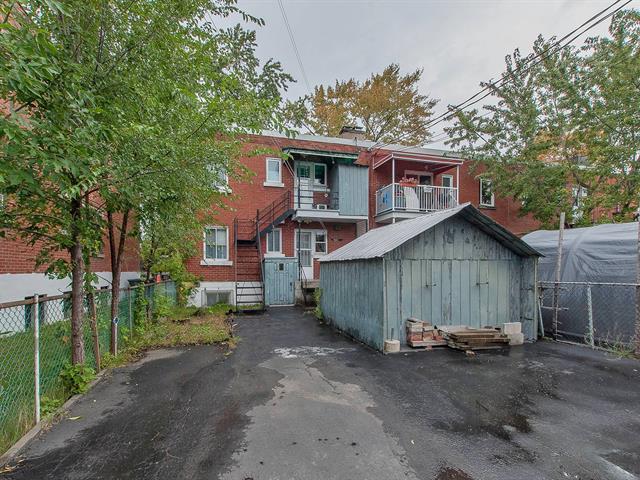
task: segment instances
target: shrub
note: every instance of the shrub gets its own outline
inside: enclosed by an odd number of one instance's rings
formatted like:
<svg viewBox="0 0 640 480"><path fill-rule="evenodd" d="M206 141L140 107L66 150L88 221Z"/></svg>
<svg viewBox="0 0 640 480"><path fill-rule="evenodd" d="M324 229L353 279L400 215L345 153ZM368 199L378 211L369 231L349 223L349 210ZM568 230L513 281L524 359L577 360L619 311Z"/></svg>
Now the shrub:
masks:
<svg viewBox="0 0 640 480"><path fill-rule="evenodd" d="M316 288L313 295L314 301L316 305L314 309L314 313L315 317L319 320L323 320L324 316L320 305L321 295L322 297L322 292L320 288Z"/></svg>
<svg viewBox="0 0 640 480"><path fill-rule="evenodd" d="M71 395L87 392L89 383L95 378L95 372L92 368L87 366L84 364L80 364L72 365L67 363L59 374L64 387Z"/></svg>

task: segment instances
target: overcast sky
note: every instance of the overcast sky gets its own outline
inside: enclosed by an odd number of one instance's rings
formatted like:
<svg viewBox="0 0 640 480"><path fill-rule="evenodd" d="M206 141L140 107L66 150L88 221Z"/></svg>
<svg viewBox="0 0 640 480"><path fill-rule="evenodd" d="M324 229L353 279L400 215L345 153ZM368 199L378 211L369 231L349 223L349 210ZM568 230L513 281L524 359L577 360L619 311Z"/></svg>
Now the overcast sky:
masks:
<svg viewBox="0 0 640 480"><path fill-rule="evenodd" d="M282 0L310 85L333 83L337 79L362 79L392 63L399 63L403 73L418 68L424 68L420 91L440 100L436 108L437 113L444 111L447 105L458 103L477 91L480 81L495 78L503 71L505 55L517 47L526 54L539 33L547 37L568 33L597 12L611 4L612 0L326 0ZM239 0L239 6L249 13L263 18L267 24L258 30L258 54L264 60L271 58L280 60L285 68L298 82L290 87L287 97L296 98L307 92L284 22L277 0ZM604 22L589 33L605 33L608 22ZM434 143L431 147L443 147L443 143ZM629 5L636 6L637 0Z"/></svg>

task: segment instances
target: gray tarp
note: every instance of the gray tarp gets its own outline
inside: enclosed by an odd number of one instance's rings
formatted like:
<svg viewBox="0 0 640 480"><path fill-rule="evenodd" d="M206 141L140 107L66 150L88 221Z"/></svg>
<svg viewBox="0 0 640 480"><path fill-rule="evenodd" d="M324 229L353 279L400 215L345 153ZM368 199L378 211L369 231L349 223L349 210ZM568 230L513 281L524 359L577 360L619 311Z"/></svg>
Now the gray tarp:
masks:
<svg viewBox="0 0 640 480"><path fill-rule="evenodd" d="M561 269L561 282L595 282L634 283L636 279L638 223L625 224L606 224L583 228L566 229L564 233L563 254ZM591 286L595 335L596 340L629 342L633 336L635 317L635 291L634 287ZM583 338L588 327L587 286L563 285L560 293L559 306L568 309L559 311L559 329L568 336L577 339ZM522 237L527 243L544 255L539 261L539 281L554 281L557 256L558 231L548 231L540 230ZM552 310L544 309L543 314L545 330L550 330ZM544 296L543 305L551 306L551 292L547 291Z"/></svg>

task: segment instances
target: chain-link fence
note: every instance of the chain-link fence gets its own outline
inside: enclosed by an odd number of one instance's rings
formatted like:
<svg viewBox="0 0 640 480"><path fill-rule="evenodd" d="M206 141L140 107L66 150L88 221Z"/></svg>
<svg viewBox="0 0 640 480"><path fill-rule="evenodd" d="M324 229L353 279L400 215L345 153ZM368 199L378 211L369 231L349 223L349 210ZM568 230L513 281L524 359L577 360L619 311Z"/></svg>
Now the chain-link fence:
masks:
<svg viewBox="0 0 640 480"><path fill-rule="evenodd" d="M18 301L0 304L0 453L24 432L34 424L39 416L40 398L44 404L52 398L59 398L64 395L59 374L66 364L71 362L71 300L69 294L53 296L39 296ZM153 315L159 297L165 297L173 304L176 300L176 285L172 282L162 282L120 289L117 321L118 329L118 344L122 349L135 334L136 324ZM94 301L99 348L102 353L109 351L111 331L111 289L102 289L95 292L92 299L87 295L84 302L83 330L86 364L94 368L96 364L94 353L91 323Z"/></svg>
<svg viewBox="0 0 640 480"><path fill-rule="evenodd" d="M636 304L638 300L639 285L631 283L565 282L539 282L540 306L545 335L556 339L577 342L604 348L629 350L633 347L635 331L636 313Z"/></svg>

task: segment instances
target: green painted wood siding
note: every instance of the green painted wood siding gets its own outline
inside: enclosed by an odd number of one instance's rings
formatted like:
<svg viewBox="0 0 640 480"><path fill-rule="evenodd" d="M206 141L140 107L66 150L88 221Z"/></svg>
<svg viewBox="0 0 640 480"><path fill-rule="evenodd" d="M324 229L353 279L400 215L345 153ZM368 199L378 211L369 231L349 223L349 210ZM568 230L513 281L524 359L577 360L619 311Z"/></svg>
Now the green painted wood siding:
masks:
<svg viewBox="0 0 640 480"><path fill-rule="evenodd" d="M339 200L339 211L341 215L360 215L364 216L368 215L368 198L369 194L368 185L368 168L360 166L339 164L333 169L337 171L337 184L333 185L334 190L338 192Z"/></svg>
<svg viewBox="0 0 640 480"><path fill-rule="evenodd" d="M320 305L327 322L357 339L375 348L382 350L384 341L383 330L383 317L384 313L383 302L382 259L370 259L372 260L322 263L320 274L320 286L322 293Z"/></svg>

